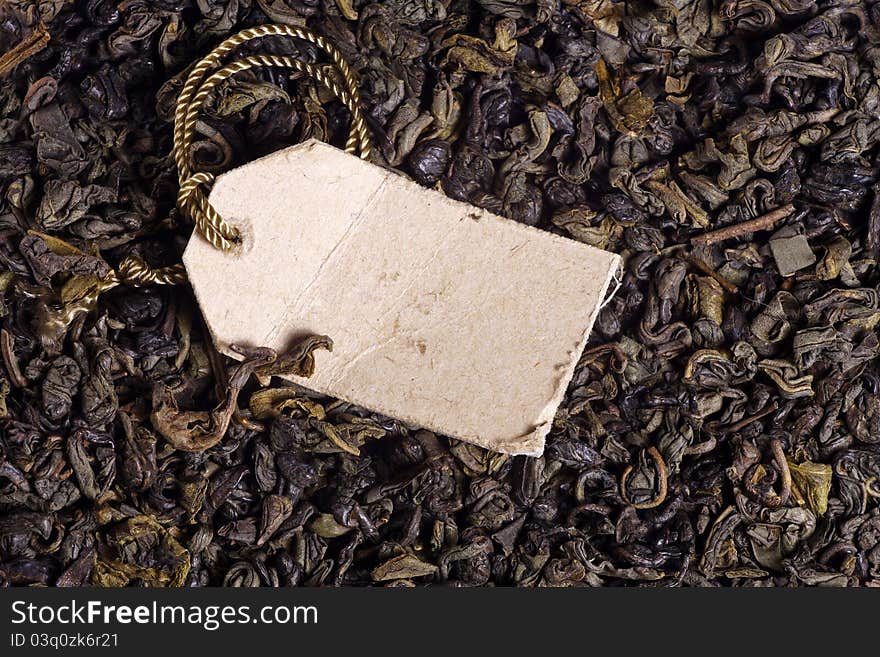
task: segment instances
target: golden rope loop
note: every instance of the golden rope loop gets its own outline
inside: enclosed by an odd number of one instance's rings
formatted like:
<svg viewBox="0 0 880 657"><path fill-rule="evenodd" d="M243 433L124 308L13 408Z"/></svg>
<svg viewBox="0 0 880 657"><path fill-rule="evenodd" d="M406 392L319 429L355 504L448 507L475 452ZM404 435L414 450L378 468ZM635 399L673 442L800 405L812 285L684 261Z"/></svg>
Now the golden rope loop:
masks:
<svg viewBox="0 0 880 657"><path fill-rule="evenodd" d="M238 240L238 231L224 220L210 204L202 188L210 188L214 181L214 175L207 172L193 172L189 164L188 152L194 135L199 112L216 86L226 79L244 70L261 66L288 68L303 73L323 85L343 103L351 114L351 127L344 151L369 160L372 146L368 129L362 111L357 79L340 52L327 40L305 28L280 25L265 25L248 29L228 38L198 63L190 73L179 96L175 110L174 133L174 155L179 177L178 209L193 220L198 231L215 247L225 251L231 249ZM266 36L288 36L311 42L330 56L333 65L310 64L288 56L252 55L229 63L207 77L208 72L218 66L222 57L248 41ZM178 285L188 281L183 264L154 269L139 257L128 256L120 264L117 270L105 279L103 290L121 284L136 286L155 284Z"/></svg>
<svg viewBox="0 0 880 657"><path fill-rule="evenodd" d="M213 90L219 83L237 73L258 66L265 66L289 68L307 75L327 88L346 106L351 115L351 128L344 151L369 160L372 146L369 133L361 108L361 103L356 76L339 51L323 37L303 27L279 25L265 25L247 29L225 40L198 63L190 73L180 93L175 110L174 133L174 156L178 171L180 190L178 201L179 210L193 219L197 229L214 246L222 250L230 250L238 240L238 231L225 222L210 204L202 188L212 184L213 176L204 172L194 173L190 166L188 153L195 133L198 114ZM265 55L253 55L231 62L208 76L208 72L220 65L220 60L227 54L248 41L268 36L289 36L310 42L325 52L334 63L330 66L313 64L285 56Z"/></svg>

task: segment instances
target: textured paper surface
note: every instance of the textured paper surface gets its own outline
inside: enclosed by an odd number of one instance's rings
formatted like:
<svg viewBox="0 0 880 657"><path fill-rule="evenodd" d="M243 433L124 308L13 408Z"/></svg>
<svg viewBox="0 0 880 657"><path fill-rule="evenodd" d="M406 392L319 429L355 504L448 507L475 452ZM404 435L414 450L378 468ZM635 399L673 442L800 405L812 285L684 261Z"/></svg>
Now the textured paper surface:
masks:
<svg viewBox="0 0 880 657"><path fill-rule="evenodd" d="M405 178L315 140L275 153L218 177L209 199L222 216L241 230L244 245L235 253L221 253L195 233L183 256L188 274L218 349L230 355L229 344L267 346L282 352L304 334L327 334L335 341L333 353L316 351L316 372L311 379L290 378L300 385L434 431L504 453L539 455L619 259L616 255L508 220L422 187Z"/></svg>

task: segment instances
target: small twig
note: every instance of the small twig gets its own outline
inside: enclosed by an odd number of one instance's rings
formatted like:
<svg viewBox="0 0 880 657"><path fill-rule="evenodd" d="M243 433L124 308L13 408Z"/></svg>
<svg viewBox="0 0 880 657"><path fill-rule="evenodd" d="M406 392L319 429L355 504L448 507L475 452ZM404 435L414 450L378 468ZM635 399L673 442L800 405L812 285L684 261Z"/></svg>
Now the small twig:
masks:
<svg viewBox="0 0 880 657"><path fill-rule="evenodd" d="M687 261L701 271L714 279L728 292L732 294L738 294L739 289L736 285L713 270L703 261L692 256L687 256Z"/></svg>
<svg viewBox="0 0 880 657"><path fill-rule="evenodd" d="M0 57L0 76L4 76L14 69L18 65L45 48L50 39L50 35L43 24L41 23L34 28L31 34L23 39L7 52Z"/></svg>
<svg viewBox="0 0 880 657"><path fill-rule="evenodd" d="M691 243L695 245L709 245L729 239L746 235L759 231L772 228L776 223L792 214L796 210L792 204L788 204L753 219L736 224L720 228L691 238Z"/></svg>
<svg viewBox="0 0 880 657"><path fill-rule="evenodd" d="M791 492L792 484L791 476L787 461L781 443L778 439L773 439L770 444L771 449L778 468L779 468L781 477L781 489L778 498L778 502L772 505L776 507L784 505L788 500Z"/></svg>
<svg viewBox="0 0 880 657"><path fill-rule="evenodd" d="M795 502L798 506L803 507L807 505L807 502L799 488L794 480L792 480L791 489L791 496Z"/></svg>
<svg viewBox="0 0 880 657"><path fill-rule="evenodd" d="M729 425L709 429L712 434L721 434L732 433L740 430L752 423L778 410L779 406L778 401L773 401L767 407L756 414Z"/></svg>

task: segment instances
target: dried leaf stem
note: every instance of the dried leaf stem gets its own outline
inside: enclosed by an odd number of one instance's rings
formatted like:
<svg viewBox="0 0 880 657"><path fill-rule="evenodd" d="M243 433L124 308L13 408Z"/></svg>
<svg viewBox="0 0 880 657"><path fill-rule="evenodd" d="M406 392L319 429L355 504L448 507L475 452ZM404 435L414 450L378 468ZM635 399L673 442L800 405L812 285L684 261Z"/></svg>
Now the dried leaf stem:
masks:
<svg viewBox="0 0 880 657"><path fill-rule="evenodd" d="M7 52L0 57L0 77L5 76L21 63L45 48L50 39L50 35L43 24L39 23L31 33Z"/></svg>
<svg viewBox="0 0 880 657"><path fill-rule="evenodd" d="M694 245L711 245L729 239L746 235L771 228L781 220L791 215L795 210L794 206L789 203L763 215L741 223L727 226L693 237L690 242Z"/></svg>
<svg viewBox="0 0 880 657"><path fill-rule="evenodd" d="M658 494L653 500L643 503L636 503L631 500L626 490L626 485L629 477L633 470L633 466L628 466L624 471L621 477L620 485L621 495L625 502L637 509L648 509L656 507L663 503L667 497L668 491L668 477L666 465L660 453L655 447L652 446L647 449L647 454L651 457L655 464L659 485Z"/></svg>

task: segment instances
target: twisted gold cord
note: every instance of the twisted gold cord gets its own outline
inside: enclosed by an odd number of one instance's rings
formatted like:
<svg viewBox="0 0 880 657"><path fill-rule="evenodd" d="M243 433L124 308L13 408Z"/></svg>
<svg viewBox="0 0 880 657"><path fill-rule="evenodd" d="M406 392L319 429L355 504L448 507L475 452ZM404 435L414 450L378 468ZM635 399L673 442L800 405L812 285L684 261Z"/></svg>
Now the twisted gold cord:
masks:
<svg viewBox="0 0 880 657"><path fill-rule="evenodd" d="M152 284L167 285L176 285L186 283L187 277L183 263L166 267L156 268L151 267L141 259L135 256L128 256L123 259L115 272L111 271L109 275L98 281L94 290L95 298L101 294L120 285L124 285L132 287L139 287Z"/></svg>
<svg viewBox="0 0 880 657"><path fill-rule="evenodd" d="M180 199L179 209L192 218L197 228L212 245L223 250L230 250L238 239L238 231L225 222L209 203L201 188L208 180L189 180L194 175L189 160L190 145L195 133L198 114L213 89L223 80L241 71L258 66L286 67L305 73L325 86L344 103L351 113L351 128L345 147L346 152L368 159L371 151L370 137L360 106L361 102L356 77L340 52L323 37L303 27L279 25L265 25L245 30L225 40L197 64L190 73L182 89L176 105L174 132L174 154L181 190L187 189ZM330 67L311 64L289 57L269 55L254 55L232 62L206 78L208 71L218 67L223 56L248 41L267 36L288 36L308 41L326 52L334 63ZM341 77L343 85L336 78Z"/></svg>
<svg viewBox="0 0 880 657"><path fill-rule="evenodd" d="M204 189L213 185L214 175L207 172L193 172L189 159L190 148L195 132L199 112L218 84L241 71L260 66L288 68L303 73L322 84L344 104L351 114L351 127L345 146L346 152L369 160L372 146L370 135L363 115L356 76L339 50L323 37L303 27L279 25L264 25L244 30L228 38L197 63L190 73L179 95L175 110L173 152L179 179L178 209L193 220L196 228L212 245L224 251L230 250L239 240L238 230L224 221L210 204ZM208 76L208 72L217 67L224 56L246 42L268 36L286 36L308 41L324 51L332 61L331 65L310 64L288 56L252 55L229 63ZM154 270L141 259L130 256L123 260L118 269L107 282L112 285L178 284L186 282L186 274L182 264Z"/></svg>
<svg viewBox="0 0 880 657"><path fill-rule="evenodd" d="M161 268L153 268L141 259L134 256L128 256L123 260L115 273L115 278L118 283L133 286L140 286L149 284L174 285L186 282L186 273L183 263Z"/></svg>

